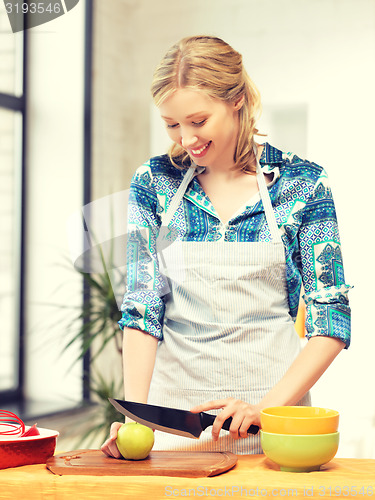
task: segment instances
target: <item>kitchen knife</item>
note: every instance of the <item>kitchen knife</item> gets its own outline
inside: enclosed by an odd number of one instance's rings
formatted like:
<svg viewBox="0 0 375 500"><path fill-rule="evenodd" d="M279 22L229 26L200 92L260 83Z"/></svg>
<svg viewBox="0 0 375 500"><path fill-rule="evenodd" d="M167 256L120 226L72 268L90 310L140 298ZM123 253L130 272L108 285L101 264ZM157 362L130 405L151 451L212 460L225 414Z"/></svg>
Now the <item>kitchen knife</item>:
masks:
<svg viewBox="0 0 375 500"><path fill-rule="evenodd" d="M146 404L109 398L110 402L119 412L140 423L151 428L165 432L198 439L203 430L212 425L217 415L212 415L204 412L194 413L184 410ZM259 426L251 425L247 432L253 434L257 434L259 430ZM222 428L228 431L232 420L231 417L224 421Z"/></svg>

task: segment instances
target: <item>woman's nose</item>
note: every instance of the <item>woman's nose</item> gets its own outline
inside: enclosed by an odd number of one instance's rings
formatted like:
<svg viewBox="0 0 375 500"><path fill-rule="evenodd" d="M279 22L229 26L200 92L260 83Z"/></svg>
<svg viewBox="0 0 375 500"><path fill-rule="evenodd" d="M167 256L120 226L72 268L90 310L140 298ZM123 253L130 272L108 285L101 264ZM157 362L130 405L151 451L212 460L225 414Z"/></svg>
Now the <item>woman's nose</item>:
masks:
<svg viewBox="0 0 375 500"><path fill-rule="evenodd" d="M194 135L190 133L186 132L187 133L181 133L181 135L180 142L182 147L186 149L192 146L197 143L198 139L197 136Z"/></svg>

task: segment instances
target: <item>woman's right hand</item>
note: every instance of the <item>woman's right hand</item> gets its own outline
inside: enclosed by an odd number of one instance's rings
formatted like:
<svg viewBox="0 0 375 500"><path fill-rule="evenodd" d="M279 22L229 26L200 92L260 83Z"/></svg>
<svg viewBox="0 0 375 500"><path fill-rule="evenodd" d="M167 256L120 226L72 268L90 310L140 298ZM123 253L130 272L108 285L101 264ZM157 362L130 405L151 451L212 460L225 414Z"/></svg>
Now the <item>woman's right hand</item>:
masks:
<svg viewBox="0 0 375 500"><path fill-rule="evenodd" d="M123 422L113 422L110 429L110 434L109 438L105 441L101 447L101 451L106 455L109 457L117 458L121 458L121 455L118 449L116 444L117 434L119 429L123 424Z"/></svg>

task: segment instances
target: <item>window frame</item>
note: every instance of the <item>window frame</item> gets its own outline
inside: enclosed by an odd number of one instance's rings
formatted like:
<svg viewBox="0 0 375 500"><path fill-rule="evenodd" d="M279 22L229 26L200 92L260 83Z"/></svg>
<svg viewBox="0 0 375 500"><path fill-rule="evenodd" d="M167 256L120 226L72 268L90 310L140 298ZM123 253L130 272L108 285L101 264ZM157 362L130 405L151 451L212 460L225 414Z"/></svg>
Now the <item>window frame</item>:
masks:
<svg viewBox="0 0 375 500"><path fill-rule="evenodd" d="M22 44L22 81L19 95L0 92L0 107L15 112L20 112L22 116L21 141L22 152L19 156L20 160L20 180L17 194L21 205L17 222L19 230L18 237L18 273L16 285L16 300L18 304L18 313L16 317L16 336L15 340L18 344L18 366L15 371L18 381L15 389L5 390L0 390L0 404L16 404L23 408L25 401L25 348L25 295L26 257L25 241L27 227L26 214L27 158L26 154L27 148L27 117L28 31L27 29L22 32L23 39ZM83 128L83 204L85 205L91 202L92 140L92 77L93 55L93 0L85 0L85 7L84 46L85 56L84 79L84 120L82 124ZM83 390L82 395L83 402L90 402L90 354L88 350L83 360L82 385ZM83 300L87 300L90 295L88 287L83 283Z"/></svg>
<svg viewBox="0 0 375 500"><path fill-rule="evenodd" d="M18 260L16 281L15 285L16 289L15 299L18 306L19 313L15 317L15 341L18 346L17 358L14 363L19 363L14 372L17 378L15 389L0 390L0 401L3 403L23 399L24 393L24 370L25 362L24 343L25 321L24 311L25 299L25 288L24 284L25 268L25 217L26 195L26 143L27 133L26 129L27 97L27 59L28 37L27 30L22 32L22 75L21 96L0 92L0 108L15 112L20 112L22 117L21 138L20 170L18 190L15 194L20 203L20 209L16 216L18 218L15 225L19 228L18 237L19 245L17 249L18 253L17 260Z"/></svg>

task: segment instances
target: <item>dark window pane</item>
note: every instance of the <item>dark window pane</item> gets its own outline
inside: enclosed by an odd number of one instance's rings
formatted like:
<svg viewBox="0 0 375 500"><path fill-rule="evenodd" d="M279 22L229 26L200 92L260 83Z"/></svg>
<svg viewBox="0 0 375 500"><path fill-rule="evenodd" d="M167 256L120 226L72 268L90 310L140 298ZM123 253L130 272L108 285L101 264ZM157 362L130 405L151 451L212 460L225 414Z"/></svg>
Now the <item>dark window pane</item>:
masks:
<svg viewBox="0 0 375 500"><path fill-rule="evenodd" d="M0 337L0 391L15 389L18 384L17 376L18 370L18 307L19 253L20 215L21 204L20 195L20 161L19 157L22 119L21 114L0 108L0 316L1 320Z"/></svg>
<svg viewBox="0 0 375 500"><path fill-rule="evenodd" d="M1 7L0 12L0 93L5 93L19 96L22 92L22 57L23 33L13 33L5 10Z"/></svg>

